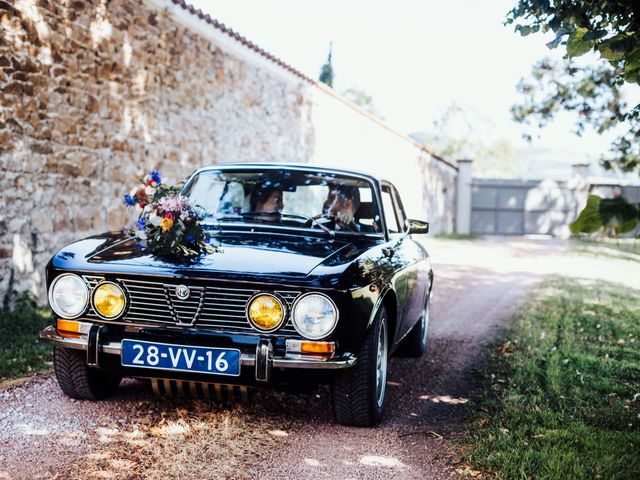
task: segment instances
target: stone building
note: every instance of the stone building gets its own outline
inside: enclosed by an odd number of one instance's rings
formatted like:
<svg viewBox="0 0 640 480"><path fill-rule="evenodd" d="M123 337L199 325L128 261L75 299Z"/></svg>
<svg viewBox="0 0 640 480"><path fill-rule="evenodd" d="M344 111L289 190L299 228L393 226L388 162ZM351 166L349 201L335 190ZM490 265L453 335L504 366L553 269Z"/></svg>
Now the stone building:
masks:
<svg viewBox="0 0 640 480"><path fill-rule="evenodd" d="M120 200L142 169L159 168L164 175L178 181L205 164L234 161L310 162L373 170L395 182L403 192L410 215L431 220L434 231L452 231L454 209L456 168L298 71L248 41L219 22L176 0L66 0L0 0L0 305L8 305L17 292L30 290L44 300L44 267L53 252L73 240L105 230L118 229L131 221Z"/></svg>

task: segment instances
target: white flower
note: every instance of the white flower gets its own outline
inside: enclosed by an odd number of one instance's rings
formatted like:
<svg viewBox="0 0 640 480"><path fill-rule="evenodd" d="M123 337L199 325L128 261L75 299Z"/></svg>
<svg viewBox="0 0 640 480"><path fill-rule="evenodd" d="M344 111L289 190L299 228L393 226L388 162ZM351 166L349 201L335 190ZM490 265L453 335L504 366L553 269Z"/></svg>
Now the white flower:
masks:
<svg viewBox="0 0 640 480"><path fill-rule="evenodd" d="M147 238L147 236L144 230L136 230L135 233L135 237L140 240L146 240Z"/></svg>
<svg viewBox="0 0 640 480"><path fill-rule="evenodd" d="M149 222L154 226L158 227L160 226L161 218L155 214L151 214L149 218Z"/></svg>
<svg viewBox="0 0 640 480"><path fill-rule="evenodd" d="M144 208L144 212L147 213L152 211L152 206L150 204L146 204Z"/></svg>
<svg viewBox="0 0 640 480"><path fill-rule="evenodd" d="M150 196L154 194L155 190L155 188L151 186L147 186L144 191L147 196Z"/></svg>

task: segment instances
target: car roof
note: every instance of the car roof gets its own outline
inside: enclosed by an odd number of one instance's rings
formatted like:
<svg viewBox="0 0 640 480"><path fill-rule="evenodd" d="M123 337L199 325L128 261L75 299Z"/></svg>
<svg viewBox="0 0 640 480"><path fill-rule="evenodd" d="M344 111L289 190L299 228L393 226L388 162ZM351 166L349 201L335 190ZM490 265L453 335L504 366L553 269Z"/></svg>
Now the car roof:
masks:
<svg viewBox="0 0 640 480"><path fill-rule="evenodd" d="M237 163L223 163L210 165L199 168L194 174L204 171L220 169L227 170L239 168L244 169L262 168L271 170L274 169L283 169L281 168L296 170L316 172L335 173L357 176L362 177L379 184L383 182L391 183L371 173L352 169L346 169L334 167L325 167L314 164L302 163L258 162L239 162Z"/></svg>

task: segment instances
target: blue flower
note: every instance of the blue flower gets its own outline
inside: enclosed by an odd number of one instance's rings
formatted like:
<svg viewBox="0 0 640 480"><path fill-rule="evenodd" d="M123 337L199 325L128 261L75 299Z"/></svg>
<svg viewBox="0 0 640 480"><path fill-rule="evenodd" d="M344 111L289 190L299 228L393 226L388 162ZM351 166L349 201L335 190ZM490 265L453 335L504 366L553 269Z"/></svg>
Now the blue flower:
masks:
<svg viewBox="0 0 640 480"><path fill-rule="evenodd" d="M124 195L124 200L127 205L132 206L136 203L134 202L133 198L130 195L126 194L128 195Z"/></svg>
<svg viewBox="0 0 640 480"><path fill-rule="evenodd" d="M161 182L161 179L159 170L152 170L149 174L151 179L157 183L158 184L162 183Z"/></svg>
<svg viewBox="0 0 640 480"><path fill-rule="evenodd" d="M139 230L143 230L145 226L145 220L146 219L142 218L137 221L136 222L136 226Z"/></svg>

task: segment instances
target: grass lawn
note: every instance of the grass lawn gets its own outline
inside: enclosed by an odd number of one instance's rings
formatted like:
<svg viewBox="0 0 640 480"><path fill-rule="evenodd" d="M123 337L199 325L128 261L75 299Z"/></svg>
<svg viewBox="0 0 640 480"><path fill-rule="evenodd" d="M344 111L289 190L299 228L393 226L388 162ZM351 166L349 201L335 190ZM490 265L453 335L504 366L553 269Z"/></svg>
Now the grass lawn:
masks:
<svg viewBox="0 0 640 480"><path fill-rule="evenodd" d="M477 234L463 234L453 232L449 233L440 233L435 236L435 238L449 240L475 240L482 239L482 236Z"/></svg>
<svg viewBox="0 0 640 480"><path fill-rule="evenodd" d="M519 315L491 356L485 374L483 390L475 401L465 443L465 459L471 469L504 479L640 479L640 296L637 291L610 284L583 283L554 277L541 287L534 298Z"/></svg>
<svg viewBox="0 0 640 480"><path fill-rule="evenodd" d="M51 316L47 309L38 309L28 297L22 297L15 310L11 311L0 310L0 381L36 373L50 368L51 354L51 346L39 340L38 335L39 331L51 322Z"/></svg>
<svg viewBox="0 0 640 480"><path fill-rule="evenodd" d="M584 253L619 258L618 252L623 254L625 258L633 260L635 255L640 256L640 239L632 238L611 238L601 237L603 238L585 239L572 239L571 244L571 248L575 253L584 254ZM638 261L638 257L634 260Z"/></svg>

